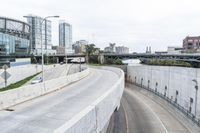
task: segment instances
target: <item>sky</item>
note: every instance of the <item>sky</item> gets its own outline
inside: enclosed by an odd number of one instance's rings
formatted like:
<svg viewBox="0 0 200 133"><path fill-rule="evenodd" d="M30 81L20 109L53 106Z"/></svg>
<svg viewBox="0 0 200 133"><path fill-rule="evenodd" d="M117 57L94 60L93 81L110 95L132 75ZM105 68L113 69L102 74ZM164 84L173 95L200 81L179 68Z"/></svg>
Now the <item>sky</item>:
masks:
<svg viewBox="0 0 200 133"><path fill-rule="evenodd" d="M51 15L60 15L59 19L55 18L51 18L52 24L52 41L53 45L58 45L58 28L59 20L64 20L72 25L73 29L73 42L82 39L88 40L91 43L95 43L97 47L103 48L109 45L109 43L115 43L120 46L125 46L130 48L130 52L145 52L147 46L151 46L153 51L163 51L167 49L167 46L182 46L182 40L187 36L200 36L200 7L199 9L200 1L198 0L1 0L0 16L4 16L26 21L23 17L24 15L33 14L43 17Z"/></svg>

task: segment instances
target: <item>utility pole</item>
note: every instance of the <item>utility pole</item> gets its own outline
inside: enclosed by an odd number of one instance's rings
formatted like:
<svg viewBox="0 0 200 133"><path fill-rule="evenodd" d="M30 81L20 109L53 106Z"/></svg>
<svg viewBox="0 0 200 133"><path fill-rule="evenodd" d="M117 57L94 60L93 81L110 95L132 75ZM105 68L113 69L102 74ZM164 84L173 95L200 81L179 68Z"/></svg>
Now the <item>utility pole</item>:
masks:
<svg viewBox="0 0 200 133"><path fill-rule="evenodd" d="M6 71L8 67L6 66L8 65L4 65L3 67L4 71L5 83L5 88L7 85L7 71Z"/></svg>

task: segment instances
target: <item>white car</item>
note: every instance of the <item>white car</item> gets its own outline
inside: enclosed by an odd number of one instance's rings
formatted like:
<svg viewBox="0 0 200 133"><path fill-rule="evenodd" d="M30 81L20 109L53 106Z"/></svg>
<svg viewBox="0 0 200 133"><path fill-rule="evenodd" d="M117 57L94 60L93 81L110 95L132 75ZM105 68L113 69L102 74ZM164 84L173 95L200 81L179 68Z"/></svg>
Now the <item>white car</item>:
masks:
<svg viewBox="0 0 200 133"><path fill-rule="evenodd" d="M33 79L31 83L32 84L34 84L42 82L42 78L41 77L37 77Z"/></svg>

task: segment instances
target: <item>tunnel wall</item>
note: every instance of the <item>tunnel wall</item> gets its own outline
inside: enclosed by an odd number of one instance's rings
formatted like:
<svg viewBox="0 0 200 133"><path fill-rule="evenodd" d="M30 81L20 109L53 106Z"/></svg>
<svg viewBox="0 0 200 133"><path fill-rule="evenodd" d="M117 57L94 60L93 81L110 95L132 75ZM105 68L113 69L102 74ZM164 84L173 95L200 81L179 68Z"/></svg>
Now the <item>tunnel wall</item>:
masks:
<svg viewBox="0 0 200 133"><path fill-rule="evenodd" d="M158 94L163 95L161 96L165 97L177 105L183 107L184 109L189 111L190 106L191 108L191 114L194 115L195 113L195 97L196 91L195 86L196 84L191 80L196 79L199 84L200 82L200 69L194 68L179 67L165 66L128 66L127 71L127 77L129 81L136 84L146 88L152 90ZM197 91L197 113L196 118L199 119L200 117L200 92ZM190 101L191 97L193 100L193 102Z"/></svg>

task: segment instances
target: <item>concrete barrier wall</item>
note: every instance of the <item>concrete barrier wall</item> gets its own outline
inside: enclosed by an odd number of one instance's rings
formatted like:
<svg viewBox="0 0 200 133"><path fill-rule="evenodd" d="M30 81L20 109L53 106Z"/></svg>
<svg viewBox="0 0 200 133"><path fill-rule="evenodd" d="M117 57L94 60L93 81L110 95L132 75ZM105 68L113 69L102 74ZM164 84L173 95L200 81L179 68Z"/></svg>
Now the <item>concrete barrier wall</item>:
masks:
<svg viewBox="0 0 200 133"><path fill-rule="evenodd" d="M11 76L7 81L7 85L12 84L10 83L14 83L25 78L35 74L41 71L41 65L37 65L37 67L36 69L36 65L23 65L25 66L20 66L12 67L7 69L7 72L11 74ZM4 79L0 77L0 88L4 87L5 86ZM54 67L52 66L54 65L48 65L50 66L45 66L45 70L47 70ZM0 74L4 72L4 70L2 69L0 69Z"/></svg>
<svg viewBox="0 0 200 133"><path fill-rule="evenodd" d="M24 86L19 88L2 92L0 92L0 110L4 109L11 106L15 105L28 100L35 98L53 91L60 89L66 85L73 82L80 80L82 78L86 77L89 73L89 69L87 69L81 72L77 73L76 73L66 76L62 76L62 77L46 81L43 83L39 83L37 84Z"/></svg>
<svg viewBox="0 0 200 133"><path fill-rule="evenodd" d="M187 110L189 111L190 106L191 108L191 112L194 116L195 112L195 97L196 91L195 86L196 84L191 80L196 79L199 84L200 82L200 69L194 68L178 67L158 66L128 66L127 73L127 77L130 82L139 84L147 88L151 88L152 90L156 91L166 97L167 97L173 101L177 100L177 104L178 104L183 107ZM197 113L196 118L200 119L200 92L197 91ZM190 98L194 99L193 100L192 104L190 101Z"/></svg>
<svg viewBox="0 0 200 133"><path fill-rule="evenodd" d="M55 133L64 133L62 132L69 133L94 133L105 132L106 124L107 126L109 121L111 117L111 116L116 108L119 108L120 104L120 101L123 93L124 87L124 72L121 70L117 68L104 67L100 67L103 69L115 72L116 73L119 75L119 79L105 94L100 97L89 106L82 111L71 119L71 120L68 121L54 132Z"/></svg>

